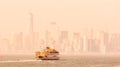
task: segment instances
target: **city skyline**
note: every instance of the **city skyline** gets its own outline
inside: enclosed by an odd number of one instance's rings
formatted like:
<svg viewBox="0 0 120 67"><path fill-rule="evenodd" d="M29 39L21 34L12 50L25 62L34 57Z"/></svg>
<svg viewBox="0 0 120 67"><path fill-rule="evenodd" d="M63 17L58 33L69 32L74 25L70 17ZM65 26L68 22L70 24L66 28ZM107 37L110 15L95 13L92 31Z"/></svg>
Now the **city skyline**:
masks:
<svg viewBox="0 0 120 67"><path fill-rule="evenodd" d="M98 52L102 53L109 52L119 52L120 48L119 47L120 41L119 43L120 37L120 18L119 20L120 14L119 3L120 1L116 0L102 0L98 1L94 0L62 0L58 1L54 0L47 1L37 0L24 0L18 1L14 0L8 1L10 0L3 0L5 1L0 1L0 45L2 46L0 50L2 53L9 51L9 49L14 53L15 51L19 53L24 52L30 52L30 53L38 50L44 47L49 46L55 48L56 48L62 52L69 53L72 51L77 53L88 52Z"/></svg>
<svg viewBox="0 0 120 67"><path fill-rule="evenodd" d="M0 44L5 46L1 47L0 52L1 50L1 54L4 53L2 54L9 52L7 51L12 51L8 54L15 54L16 52L21 54L23 52L28 53L32 53L36 51L38 51L46 47L46 46L50 46L51 47L56 48L61 52L64 54L70 54L72 52L79 54L84 53L103 53L101 54L112 52L112 53L117 52L118 54L120 50L119 46L120 42L119 43L120 38L120 34L118 33L111 34L107 32L103 31L101 31L97 32L92 29L90 33L89 31L89 35L84 35L80 33L82 32L70 32L66 30L60 31L58 31L60 33L56 34L57 38L54 37L52 32L54 31L52 30L53 31L49 30L46 30L46 35L45 33L42 39L40 33L41 32L29 32L29 34L27 34L27 35L22 32L17 33L12 36L11 37L10 39L4 38L0 38ZM31 20L30 23L30 29L27 30L33 29L31 25ZM32 38L31 40L31 35L33 35ZM58 30L54 30L56 31Z"/></svg>
<svg viewBox="0 0 120 67"><path fill-rule="evenodd" d="M117 46L120 47L119 43L120 44L119 40L120 33L110 33L105 31L99 30L94 30L94 28L92 28L86 31L88 33L82 33L82 31L71 31L64 29L60 29L60 26L55 22L50 22L49 24L49 28L48 28L42 32L37 31L36 32L35 25L35 17L33 13L29 13L29 21L28 32L26 35L23 31L12 34L13 35L9 34L9 38L0 37L1 40L0 41L1 45L4 45L2 49L0 50L2 54L3 53L7 53L9 51L13 51L10 53L16 53L14 52L20 53L24 52L28 53L32 53L36 51L38 51L46 47L47 46L49 46L53 48L57 48L59 51L63 53L63 54L68 53L68 54L72 52L77 53L104 53L102 54L109 52L119 52L120 48L115 47ZM42 33L42 36L41 34ZM67 47L69 48L66 48Z"/></svg>

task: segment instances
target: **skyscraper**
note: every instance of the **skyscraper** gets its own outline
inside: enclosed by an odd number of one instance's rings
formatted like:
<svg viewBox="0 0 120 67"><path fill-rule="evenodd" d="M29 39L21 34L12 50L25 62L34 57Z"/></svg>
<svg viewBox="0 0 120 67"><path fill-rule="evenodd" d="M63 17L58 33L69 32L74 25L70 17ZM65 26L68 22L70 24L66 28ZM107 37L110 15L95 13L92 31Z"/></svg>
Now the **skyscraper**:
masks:
<svg viewBox="0 0 120 67"><path fill-rule="evenodd" d="M68 31L61 31L60 37L59 40L60 45L61 43L60 49L61 47L61 51L66 52L70 51L69 50L68 48L70 47L69 44L69 38L68 33L69 35Z"/></svg>
<svg viewBox="0 0 120 67"><path fill-rule="evenodd" d="M90 36L87 37L87 44L88 52L92 53L90 52L95 53L100 51L100 46L99 48L100 44L100 40L96 37L96 31L94 31L93 28L90 32Z"/></svg>
<svg viewBox="0 0 120 67"><path fill-rule="evenodd" d="M82 52L83 50L83 41L81 35L80 37L80 33L73 33L73 40L72 41L73 51L78 52Z"/></svg>
<svg viewBox="0 0 120 67"><path fill-rule="evenodd" d="M30 46L30 50L33 50L34 45L33 47L34 43L34 22L33 17L33 13L30 13L30 26L29 31L30 41L30 45L27 46Z"/></svg>
<svg viewBox="0 0 120 67"><path fill-rule="evenodd" d="M100 34L101 45L100 46L101 52L104 53L107 51L108 51L109 47L109 34L107 32L101 31Z"/></svg>
<svg viewBox="0 0 120 67"><path fill-rule="evenodd" d="M30 13L30 30L29 31L32 36L34 31L33 30L33 21L34 23L33 19L33 15L34 14Z"/></svg>
<svg viewBox="0 0 120 67"><path fill-rule="evenodd" d="M105 54L108 48L106 47L110 45L108 45L109 43L109 37L108 33L104 31L100 31L99 33L100 35L100 42L101 40L100 44L101 42L100 47L100 52Z"/></svg>
<svg viewBox="0 0 120 67"><path fill-rule="evenodd" d="M108 46L107 47L107 51L110 52L120 52L120 34L115 33L111 35L110 41Z"/></svg>

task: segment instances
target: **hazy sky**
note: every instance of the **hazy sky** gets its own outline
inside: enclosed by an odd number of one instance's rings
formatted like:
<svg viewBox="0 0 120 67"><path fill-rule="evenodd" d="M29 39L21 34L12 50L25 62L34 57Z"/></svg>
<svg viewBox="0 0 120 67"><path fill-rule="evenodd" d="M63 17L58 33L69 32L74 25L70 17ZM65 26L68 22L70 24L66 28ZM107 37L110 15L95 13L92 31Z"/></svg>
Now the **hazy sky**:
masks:
<svg viewBox="0 0 120 67"><path fill-rule="evenodd" d="M112 32L120 32L119 27L120 29L120 0L0 0L0 32L2 32L1 34L5 33L16 32L22 31L27 32L27 31L29 27L30 19L29 21L30 17L29 13L32 12L34 15L34 23L36 27L36 30L39 31L44 30L42 29L48 28L50 22L56 22L60 28L61 29L65 29L75 31L79 31L88 29L92 28L100 30L104 30Z"/></svg>

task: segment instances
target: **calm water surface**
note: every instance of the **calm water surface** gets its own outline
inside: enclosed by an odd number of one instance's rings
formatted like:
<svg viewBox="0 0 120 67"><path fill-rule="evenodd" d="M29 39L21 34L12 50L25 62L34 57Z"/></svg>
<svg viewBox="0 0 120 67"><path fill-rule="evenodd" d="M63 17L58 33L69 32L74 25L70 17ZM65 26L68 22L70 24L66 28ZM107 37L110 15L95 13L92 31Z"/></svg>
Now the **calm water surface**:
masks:
<svg viewBox="0 0 120 67"><path fill-rule="evenodd" d="M27 55L25 56L1 56L0 61L0 67L120 67L120 56L113 57L111 56L82 56L84 55L80 56L61 56L61 59L59 60L41 60L43 61L39 60L35 60L34 57L34 56Z"/></svg>

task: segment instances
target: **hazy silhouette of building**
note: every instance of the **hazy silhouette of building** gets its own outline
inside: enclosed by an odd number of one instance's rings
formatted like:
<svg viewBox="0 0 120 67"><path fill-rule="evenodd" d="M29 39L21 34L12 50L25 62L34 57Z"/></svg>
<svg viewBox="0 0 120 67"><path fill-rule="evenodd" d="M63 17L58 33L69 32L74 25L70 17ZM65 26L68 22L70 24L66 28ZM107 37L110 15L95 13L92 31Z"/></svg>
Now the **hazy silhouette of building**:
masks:
<svg viewBox="0 0 120 67"><path fill-rule="evenodd" d="M107 52L120 52L120 34L112 34L110 39L109 46L107 46Z"/></svg>
<svg viewBox="0 0 120 67"><path fill-rule="evenodd" d="M30 42L29 40L30 44L27 45L31 47L29 48L32 50L34 50L34 17L33 13L30 13L30 25L29 32Z"/></svg>
<svg viewBox="0 0 120 67"><path fill-rule="evenodd" d="M32 45L34 50L37 50L35 49L39 47L40 50L40 44L39 43L40 39L39 36L39 32L34 32L34 36L33 34L34 38L33 37L34 40L33 45Z"/></svg>
<svg viewBox="0 0 120 67"><path fill-rule="evenodd" d="M88 41L88 52L99 52L100 50L100 46L99 48L100 42L100 40L96 39L90 39L86 40Z"/></svg>
<svg viewBox="0 0 120 67"><path fill-rule="evenodd" d="M33 51L32 50L32 48L31 44L30 40L31 42L30 35L25 35L24 40L24 51L25 53Z"/></svg>
<svg viewBox="0 0 120 67"><path fill-rule="evenodd" d="M70 49L67 49L71 46L69 46L70 42L69 44L69 38L68 31L61 31L59 39L59 44L61 45L60 48L63 53L63 51L66 52Z"/></svg>
<svg viewBox="0 0 120 67"><path fill-rule="evenodd" d="M100 49L101 53L106 53L107 50L108 52L109 46L109 34L107 32L101 31L100 32L100 41L101 45L100 43Z"/></svg>
<svg viewBox="0 0 120 67"><path fill-rule="evenodd" d="M87 43L87 48L88 52L94 52L92 53L96 52L95 53L100 51L100 40L95 37L96 36L96 32L92 30L90 31L90 35L91 36L87 37L86 41L87 39L86 43L87 41L86 45Z"/></svg>
<svg viewBox="0 0 120 67"><path fill-rule="evenodd" d="M50 41L49 39L49 45L54 48L57 48L59 45L58 46L59 42L58 44L59 35L59 31L58 26L56 22L51 22L48 26L48 28L46 32L46 34L48 30L50 34L49 37Z"/></svg>
<svg viewBox="0 0 120 67"><path fill-rule="evenodd" d="M23 49L23 33L21 32L19 33L14 35L14 48L16 52L24 50Z"/></svg>
<svg viewBox="0 0 120 67"><path fill-rule="evenodd" d="M81 36L80 37L80 33L73 33L73 38L71 47L74 49L71 49L72 51L77 52L82 52L83 50L83 40Z"/></svg>
<svg viewBox="0 0 120 67"><path fill-rule="evenodd" d="M103 52L107 52L108 51L110 46L109 43L109 34L106 32L102 31L101 34L102 34L101 38L102 36L101 43L101 51Z"/></svg>
<svg viewBox="0 0 120 67"><path fill-rule="evenodd" d="M83 51L84 53L88 52L88 46L87 43L88 45L87 37L85 36L83 36Z"/></svg>
<svg viewBox="0 0 120 67"><path fill-rule="evenodd" d="M8 54L9 51L11 51L10 48L11 47L10 44L9 40L5 38L4 39L0 39L0 43L2 46L0 48L0 52L4 54Z"/></svg>
<svg viewBox="0 0 120 67"><path fill-rule="evenodd" d="M46 31L45 34L45 45L47 46L51 46L51 32L50 31Z"/></svg>
<svg viewBox="0 0 120 67"><path fill-rule="evenodd" d="M61 44L62 42L63 44L64 40L68 40L68 31L61 31L60 38L59 40Z"/></svg>

